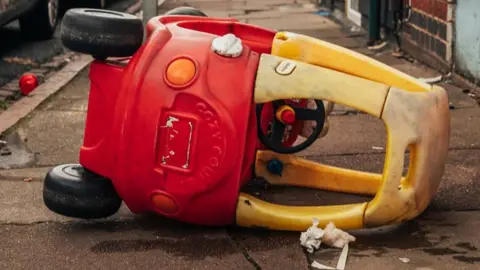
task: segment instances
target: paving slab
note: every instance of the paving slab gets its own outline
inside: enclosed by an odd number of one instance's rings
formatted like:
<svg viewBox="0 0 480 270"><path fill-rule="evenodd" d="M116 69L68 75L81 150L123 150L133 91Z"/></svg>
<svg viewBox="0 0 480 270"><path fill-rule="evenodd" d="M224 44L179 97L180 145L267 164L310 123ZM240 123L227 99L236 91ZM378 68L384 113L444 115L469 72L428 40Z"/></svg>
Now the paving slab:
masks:
<svg viewBox="0 0 480 270"><path fill-rule="evenodd" d="M476 229L480 224L480 212L428 212L417 219L399 226L386 227L376 230L365 230L352 233L356 236L356 241L349 246L349 255L346 268L362 270L378 269L387 270L411 270L429 269L433 270L464 269L478 269L480 262L480 238ZM337 261L341 251L333 248L324 248L310 256L312 260L335 267ZM409 260L406 264L400 258L405 258Z"/></svg>
<svg viewBox="0 0 480 270"><path fill-rule="evenodd" d="M384 152L386 143L386 130L382 121L374 117L364 114L360 115L336 116L329 117L329 130L326 136L320 139L307 149L297 154L304 156L327 155L370 153Z"/></svg>
<svg viewBox="0 0 480 270"><path fill-rule="evenodd" d="M364 36L356 32L351 32L341 28L323 29L304 29L300 26L296 26L299 28L292 28L290 31L298 33L321 39L328 38L348 38L346 37L353 38L364 38Z"/></svg>
<svg viewBox="0 0 480 270"><path fill-rule="evenodd" d="M269 5L265 3L251 3L248 5L242 2L234 2L217 1L213 1L209 2L205 2L191 3L186 3L198 9L203 10L265 10L269 8Z"/></svg>
<svg viewBox="0 0 480 270"><path fill-rule="evenodd" d="M237 17L245 14L245 11L241 10L234 11L230 10L201 10L210 17L222 18L233 17Z"/></svg>
<svg viewBox="0 0 480 270"><path fill-rule="evenodd" d="M8 169L23 168L21 167L32 166L36 163L36 158L35 154L31 153L24 143L25 139L20 131L15 133L8 134L4 139L7 145L0 147L0 171Z"/></svg>
<svg viewBox="0 0 480 270"><path fill-rule="evenodd" d="M252 259L259 267L259 269L269 270L284 269L309 269L308 266L307 257L303 249L299 244L299 233L293 232L280 232L262 231L238 228L231 228L227 231L231 238L241 249L245 250Z"/></svg>
<svg viewBox="0 0 480 270"><path fill-rule="evenodd" d="M436 77L441 75L438 71L434 70L423 65L417 62L413 64L407 61L402 62L404 63L390 65L392 66L392 67L417 78L431 78Z"/></svg>
<svg viewBox="0 0 480 270"><path fill-rule="evenodd" d="M260 3L270 5L293 5L306 4L308 5L312 3L308 0L245 0L243 1L247 4L256 3Z"/></svg>
<svg viewBox="0 0 480 270"><path fill-rule="evenodd" d="M292 14L312 14L318 10L315 8L292 8L284 9L274 8L276 9L272 9L263 11L253 12L249 12L249 14L233 16L236 18L241 19L253 19L282 18L290 16Z"/></svg>
<svg viewBox="0 0 480 270"><path fill-rule="evenodd" d="M0 224L7 224L11 223L16 224L29 224L41 222L61 222L74 221L75 219L69 218L53 213L44 205L43 198L43 182L25 182L0 180ZM128 208L123 204L121 208L115 215L103 220L125 220L134 218L136 215L130 212Z"/></svg>
<svg viewBox="0 0 480 270"><path fill-rule="evenodd" d="M328 18L324 17L314 14L290 14L280 18L254 19L248 19L247 23L276 30L282 30L297 29L298 25L302 25L302 29L327 29L338 28L339 26Z"/></svg>
<svg viewBox="0 0 480 270"><path fill-rule="evenodd" d="M442 179L438 191L436 198L432 201L431 208L444 211L461 210L480 210L480 182L477 180L480 179L480 149L466 149L464 150L450 150ZM283 191L284 195L276 195L281 192L267 193L266 198L271 201L280 202L279 198L297 198L298 204L308 204L315 203L319 205L330 205L336 203L340 203L344 204L365 201L369 201L368 197L349 195L337 193L305 189L289 189L289 192ZM364 154L359 155L318 156L311 159L328 165L357 170L375 173L383 173L385 154ZM406 175L409 157L407 154L403 174Z"/></svg>
<svg viewBox="0 0 480 270"><path fill-rule="evenodd" d="M23 131L27 140L26 145L31 152L36 154L37 160L36 166L46 166L63 163L78 163L79 151L82 143L85 124L85 112L71 111L35 111L28 120L19 125L19 129Z"/></svg>
<svg viewBox="0 0 480 270"><path fill-rule="evenodd" d="M469 149L465 150L450 150L442 179L436 196L432 202L430 208L443 211L466 210L480 210L480 183L478 180L480 177L480 149ZM265 189L264 183L258 181L244 187L244 191L267 201L284 205L307 206L315 206L358 203L371 201L372 197L304 188L283 186L271 186ZM385 154L381 153L371 154L345 155L329 155L312 157L309 159L327 165L373 173L383 173L385 157ZM405 176L407 172L409 155L406 155L403 175ZM319 182L324 179L318 179Z"/></svg>
<svg viewBox="0 0 480 270"><path fill-rule="evenodd" d="M272 232L232 228L207 228L183 224L158 217L149 216L133 220L116 222L82 223L73 222L36 224L28 226L0 225L0 266L4 269L96 269L115 268L142 269L155 267L157 269L255 269L252 264L245 259L244 252L263 269L307 269L305 255L298 244L299 232ZM347 269L417 269L431 269L477 269L480 256L480 238L476 232L480 222L480 212L452 212L446 213L428 212L417 219L400 226L394 226L373 230L352 231L357 240L350 244L350 251L347 263ZM339 254L339 250L323 247L319 251L308 255L310 259L334 266ZM403 263L399 258L409 258L409 263Z"/></svg>
<svg viewBox="0 0 480 270"><path fill-rule="evenodd" d="M329 118L330 124L329 132L325 137L320 139L309 148L299 153L301 156L350 154L365 153L376 153L385 151L386 141L386 130L384 124L381 120L365 114L358 115L334 116ZM478 138L480 138L480 110L473 108L467 108L465 109L451 110L451 132L450 149L465 148L474 148L479 146Z"/></svg>
<svg viewBox="0 0 480 270"><path fill-rule="evenodd" d="M0 225L0 268L5 269L210 269L256 269L245 258L242 252L235 246L233 241L228 237L223 229L212 229L188 226L171 222L160 218L149 218L144 220L137 220L133 222L113 222L88 224L82 223L47 223L28 226Z"/></svg>
<svg viewBox="0 0 480 270"><path fill-rule="evenodd" d="M448 82L441 82L436 85L438 85L442 87L447 91L451 105L456 109L463 108L475 108L479 107L479 105L475 99L471 97L460 88Z"/></svg>
<svg viewBox="0 0 480 270"><path fill-rule="evenodd" d="M364 41L363 37L361 38L354 35L349 36L344 30L339 28L337 29L325 28L327 29L289 29L288 31L309 36L314 37L326 42L332 43L339 46L346 47L344 48L355 50L353 49L361 48Z"/></svg>
<svg viewBox="0 0 480 270"><path fill-rule="evenodd" d="M54 214L45 207L42 199L43 177L47 168L42 168L37 172L39 179L31 182L24 182L19 180L31 177L34 169L12 170L8 176L9 171L2 171L0 175L0 201L0 223L11 222L25 224L49 221L66 221L73 220ZM480 169L478 165L480 161L480 149L475 150L454 150L450 151L445 171L437 196L432 203L431 208L437 211L466 210L480 210L480 183L477 181L480 175ZM256 189L246 190L251 194L272 202L287 205L321 205L344 204L371 201L371 197L344 194L304 188L282 187L271 187L266 190ZM384 154L364 154L362 155L318 156L313 160L334 166L372 172L381 173L383 169ZM123 205L121 211L111 218L113 219L131 219L136 217ZM8 177L2 178L2 174Z"/></svg>
<svg viewBox="0 0 480 270"><path fill-rule="evenodd" d="M335 37L331 38L327 37L322 37L323 42L324 41L338 45L348 49L354 49L358 48L362 46L360 40L354 38L344 37L338 37L340 38ZM303 34L302 30L298 33Z"/></svg>
<svg viewBox="0 0 480 270"><path fill-rule="evenodd" d="M80 72L68 85L68 88L61 90L54 95L46 102L40 105L36 110L52 110L71 111L75 111L86 112L87 110L89 91L90 82L88 78L89 66L88 66Z"/></svg>
<svg viewBox="0 0 480 270"><path fill-rule="evenodd" d="M450 151L449 154L445 170L437 195L433 202L433 208L445 210L480 210L480 165L480 149L469 149L467 150L462 150Z"/></svg>
<svg viewBox="0 0 480 270"><path fill-rule="evenodd" d="M43 181L46 175L51 168L52 167L36 167L32 168L12 169L0 170L0 180L17 181Z"/></svg>

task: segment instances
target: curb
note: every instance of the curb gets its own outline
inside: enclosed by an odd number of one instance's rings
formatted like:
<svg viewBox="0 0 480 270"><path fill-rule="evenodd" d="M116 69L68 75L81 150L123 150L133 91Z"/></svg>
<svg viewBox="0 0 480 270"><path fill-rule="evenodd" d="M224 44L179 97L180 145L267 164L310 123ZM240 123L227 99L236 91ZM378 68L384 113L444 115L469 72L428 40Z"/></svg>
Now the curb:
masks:
<svg viewBox="0 0 480 270"><path fill-rule="evenodd" d="M30 95L23 97L12 104L4 111L0 113L0 136L15 125L40 105L45 100L57 92L70 82L74 77L94 60L91 56L69 52L55 57L62 57L66 55L72 55L71 59L65 66L46 78L39 78L45 81L38 86ZM138 13L142 7L142 0L127 8L126 12L132 14ZM19 80L16 79L6 84L15 87ZM159 1L163 4L164 1ZM31 73L33 70L27 72Z"/></svg>
<svg viewBox="0 0 480 270"><path fill-rule="evenodd" d="M0 116L0 134L2 134L17 123L31 112L49 97L64 87L70 81L94 59L91 56L79 55L77 59L70 62L63 68L48 78L47 78L45 82L39 85L31 95L22 98L15 102L5 111Z"/></svg>

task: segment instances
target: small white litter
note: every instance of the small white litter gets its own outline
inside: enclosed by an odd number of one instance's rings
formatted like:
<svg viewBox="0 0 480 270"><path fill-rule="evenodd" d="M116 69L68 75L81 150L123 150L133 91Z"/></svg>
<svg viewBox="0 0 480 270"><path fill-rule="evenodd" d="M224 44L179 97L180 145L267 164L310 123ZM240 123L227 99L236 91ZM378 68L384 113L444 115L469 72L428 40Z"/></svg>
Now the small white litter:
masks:
<svg viewBox="0 0 480 270"><path fill-rule="evenodd" d="M410 262L410 259L406 258L400 258L398 259L404 263L406 263Z"/></svg>
<svg viewBox="0 0 480 270"><path fill-rule="evenodd" d="M343 249L338 262L336 268L333 268L314 261L311 266L320 269L333 269L344 270L348 253L348 244L357 240L352 235L337 228L336 227L333 222L329 222L324 229L318 228L319 223L318 219L314 218L312 226L307 229L306 231L301 233L300 238L300 245L306 248L307 252L311 253L315 250L319 248L322 242L327 245L332 247L339 248L343 248Z"/></svg>
<svg viewBox="0 0 480 270"><path fill-rule="evenodd" d="M384 41L380 43L375 45L369 46L368 47L369 50L379 50L385 47L388 43L389 42Z"/></svg>
<svg viewBox="0 0 480 270"><path fill-rule="evenodd" d="M335 226L332 222L328 223L325 229L318 228L319 223L318 219L313 219L313 225L300 235L300 241L301 245L307 249L307 252L311 253L315 250L319 248L322 242L327 245L332 247L339 248L343 248L347 244L355 241L355 237L335 227Z"/></svg>
<svg viewBox="0 0 480 270"><path fill-rule="evenodd" d="M322 238L324 235L324 230L318 227L319 222L318 219L313 219L313 225L304 232L301 233L300 237L300 241L301 245L307 249L307 252L311 253L315 250L319 248L322 240Z"/></svg>
<svg viewBox="0 0 480 270"><path fill-rule="evenodd" d="M317 262L315 261L313 261L311 265L313 267L319 269L326 269L330 270L331 269L337 269Z"/></svg>
<svg viewBox="0 0 480 270"><path fill-rule="evenodd" d="M357 239L351 235L350 234L339 229L334 225L335 224L331 222L329 223L328 223L324 230L324 234L322 240L322 242L326 244L327 245L337 248L342 248L346 245L351 242L353 242Z"/></svg>
<svg viewBox="0 0 480 270"><path fill-rule="evenodd" d="M361 28L357 26L353 26L350 28L350 32L358 32L362 29Z"/></svg>
<svg viewBox="0 0 480 270"><path fill-rule="evenodd" d="M375 150L384 150L384 148L383 147L373 146L372 145L372 149Z"/></svg>
<svg viewBox="0 0 480 270"><path fill-rule="evenodd" d="M441 81L442 80L442 76L440 74L439 76L430 78L419 78L417 79L426 83L436 83Z"/></svg>

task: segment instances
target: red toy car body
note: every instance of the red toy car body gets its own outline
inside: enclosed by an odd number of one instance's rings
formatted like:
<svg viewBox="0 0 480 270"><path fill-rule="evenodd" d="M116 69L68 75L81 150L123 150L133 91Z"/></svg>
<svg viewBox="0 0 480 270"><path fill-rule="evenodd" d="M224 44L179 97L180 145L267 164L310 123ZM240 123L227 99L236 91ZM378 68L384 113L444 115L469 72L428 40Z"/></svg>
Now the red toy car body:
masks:
<svg viewBox="0 0 480 270"><path fill-rule="evenodd" d="M447 158L450 128L447 92L441 87L429 85L366 56L324 41L291 32L277 32L241 23L233 19L207 18L202 11L184 7L152 19L146 24L147 40L143 42L144 27L140 19L132 15L101 10L71 9L63 16L61 37L63 44L71 50L92 55L97 60L90 67L91 86L83 145L80 150L80 164L63 164L52 168L45 177L43 195L45 205L54 212L68 216L87 219L107 217L117 212L123 202L135 213L152 212L190 223L209 225L235 224L245 227L259 227L280 230L307 230L315 217L323 227L332 222L341 229L356 229L404 222L417 216L425 210L438 188ZM388 132L384 174L375 174L330 166L304 159L294 154L314 143L328 128L324 100L353 107L383 121ZM374 196L371 201L344 205L314 206L289 206L270 203L245 192L240 188L256 176L273 185L289 185ZM293 146L303 126L303 121L316 121L301 134L308 138ZM401 173L405 164L405 150L410 149L409 171L404 178ZM118 61L110 61L108 57L128 57ZM305 100L296 104L295 99L309 99L308 107Z"/></svg>
<svg viewBox="0 0 480 270"><path fill-rule="evenodd" d="M269 53L275 32L265 29L241 23L233 19L216 19L186 16L168 16L150 20L147 26L148 41L135 53L126 66L100 61L93 62L90 71L91 86L83 147L80 151L80 164L91 171L111 179L116 190L127 206L134 212L152 211L184 221L210 225L230 224L234 221L236 204L240 187L252 178L252 168L256 149L262 146L257 139L255 107L252 101L252 91L260 53ZM242 55L236 58L226 58L213 52L210 47L213 39L231 32L241 39L245 46ZM168 80L167 69L180 58L194 64L195 74L185 83L177 86ZM299 129L297 124L287 143L292 144L298 135ZM264 118L270 117L272 110L267 108Z"/></svg>

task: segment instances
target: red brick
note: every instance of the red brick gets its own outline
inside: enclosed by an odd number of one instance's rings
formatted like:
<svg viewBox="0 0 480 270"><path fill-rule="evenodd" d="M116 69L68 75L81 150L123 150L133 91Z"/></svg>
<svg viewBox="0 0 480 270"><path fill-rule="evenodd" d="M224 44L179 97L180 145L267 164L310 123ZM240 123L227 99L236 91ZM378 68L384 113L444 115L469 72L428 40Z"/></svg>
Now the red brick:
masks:
<svg viewBox="0 0 480 270"><path fill-rule="evenodd" d="M448 3L441 1L436 0L433 11L433 15L438 18L445 21L447 20L448 8Z"/></svg>
<svg viewBox="0 0 480 270"><path fill-rule="evenodd" d="M432 5L431 4L431 0L412 0L412 4L411 2L412 7L420 10L428 14L431 14L430 9Z"/></svg>
<svg viewBox="0 0 480 270"><path fill-rule="evenodd" d="M441 20L446 21L447 19L448 8L448 4L446 1L442 0L412 0L412 8L414 8L420 10Z"/></svg>

